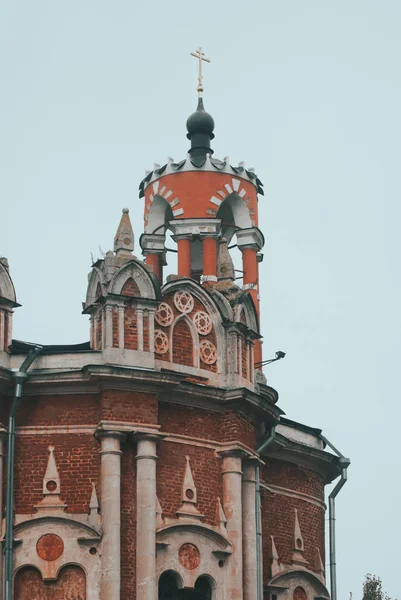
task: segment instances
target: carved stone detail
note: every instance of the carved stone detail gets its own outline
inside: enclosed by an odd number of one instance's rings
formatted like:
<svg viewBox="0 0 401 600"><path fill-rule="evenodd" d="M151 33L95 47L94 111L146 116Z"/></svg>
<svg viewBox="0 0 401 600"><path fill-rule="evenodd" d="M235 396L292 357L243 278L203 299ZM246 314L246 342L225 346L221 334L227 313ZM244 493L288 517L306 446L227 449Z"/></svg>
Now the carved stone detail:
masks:
<svg viewBox="0 0 401 600"><path fill-rule="evenodd" d="M212 322L210 316L206 312L202 311L197 311L193 316L193 320L195 327L197 331L200 335L206 335L210 333L212 329Z"/></svg>
<svg viewBox="0 0 401 600"><path fill-rule="evenodd" d="M155 319L158 324L162 326L166 327L170 326L173 321L174 317L174 313L170 306L166 302L162 302L158 307L155 313Z"/></svg>
<svg viewBox="0 0 401 600"><path fill-rule="evenodd" d="M194 301L193 297L189 292L183 291L177 291L174 295L174 303L177 309L184 314L189 313L193 310L194 306Z"/></svg>
<svg viewBox="0 0 401 600"><path fill-rule="evenodd" d="M206 364L214 364L217 359L217 352L216 348L214 344L208 340L203 340L200 344L200 360Z"/></svg>
<svg viewBox="0 0 401 600"><path fill-rule="evenodd" d="M159 354L164 354L168 351L169 347L169 341L167 336L163 331L159 330L155 330L154 335L154 348L156 353Z"/></svg>

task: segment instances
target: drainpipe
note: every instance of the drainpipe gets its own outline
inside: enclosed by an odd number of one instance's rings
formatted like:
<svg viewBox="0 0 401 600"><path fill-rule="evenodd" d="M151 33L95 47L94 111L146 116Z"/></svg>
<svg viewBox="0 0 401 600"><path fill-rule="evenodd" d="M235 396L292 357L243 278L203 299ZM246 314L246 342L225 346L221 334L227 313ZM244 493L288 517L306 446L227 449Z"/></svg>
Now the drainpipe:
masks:
<svg viewBox="0 0 401 600"><path fill-rule="evenodd" d="M34 345L26 357L19 370L11 373L15 382L15 388L9 416L8 433L7 477L6 514L5 560L5 572L4 576L5 582L5 591L4 600L12 600L13 596L13 514L14 488L14 468L15 430L15 416L21 400L23 385L28 377L27 371L33 362L42 350L42 346Z"/></svg>
<svg viewBox="0 0 401 600"><path fill-rule="evenodd" d="M262 529L261 506L260 468L257 464L256 471L256 494L255 498L256 510L256 542L257 574L257 600L263 600L263 577L262 568L263 564L262 547ZM275 432L276 423L271 428L268 436L264 439L262 443L256 451L259 454L273 442L276 436L276 430Z"/></svg>
<svg viewBox="0 0 401 600"><path fill-rule="evenodd" d="M329 495L329 557L330 579L331 600L337 600L337 588L336 565L336 554L335 531L335 499L347 480L347 469L350 464L350 459L346 458L322 435L320 435L321 439L336 453L339 458L338 461L341 471L340 479Z"/></svg>

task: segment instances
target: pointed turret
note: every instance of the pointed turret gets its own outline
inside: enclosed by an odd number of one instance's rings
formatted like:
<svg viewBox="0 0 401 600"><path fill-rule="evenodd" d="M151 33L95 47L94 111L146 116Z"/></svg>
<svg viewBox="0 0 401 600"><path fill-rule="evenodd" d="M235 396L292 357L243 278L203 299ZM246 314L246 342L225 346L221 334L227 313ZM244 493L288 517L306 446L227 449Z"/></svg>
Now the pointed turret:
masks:
<svg viewBox="0 0 401 600"><path fill-rule="evenodd" d="M123 253L127 253L132 254L134 247L134 234L129 215L129 209L125 207L122 211L122 215L114 240L114 250L117 255Z"/></svg>

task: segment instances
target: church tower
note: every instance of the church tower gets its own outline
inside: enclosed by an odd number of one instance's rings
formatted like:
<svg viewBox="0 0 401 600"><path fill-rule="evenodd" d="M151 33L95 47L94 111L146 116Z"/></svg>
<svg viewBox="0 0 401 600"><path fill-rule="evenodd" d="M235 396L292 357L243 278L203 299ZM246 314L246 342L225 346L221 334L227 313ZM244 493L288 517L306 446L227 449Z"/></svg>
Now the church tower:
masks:
<svg viewBox="0 0 401 600"><path fill-rule="evenodd" d="M19 600L73 597L79 600L329 600L325 576L325 485L343 473L341 458L328 451L320 430L285 418L275 390L268 385L262 370L259 285L259 268L264 240L258 221L258 200L264 188L254 171L213 156L214 120L204 107L200 69L197 110L187 119L188 154L181 160L155 166L140 183L139 196L144 202L144 227L138 243L144 257L139 257L128 209L124 207L114 240L114 249L92 264L83 311L90 318L90 341L85 344L42 346L28 371L17 416L14 475L15 485L11 556L14 598ZM9 339L11 330L1 324L0 379L0 467L6 491L10 483L3 466L13 374L32 348L28 343ZM7 264L0 258L0 316L17 306ZM167 235L176 243L177 273L163 274L170 248ZM236 245L243 261L235 268L230 252ZM4 513L5 498L0 485L0 512ZM195 54L201 64L205 57L200 48Z"/></svg>

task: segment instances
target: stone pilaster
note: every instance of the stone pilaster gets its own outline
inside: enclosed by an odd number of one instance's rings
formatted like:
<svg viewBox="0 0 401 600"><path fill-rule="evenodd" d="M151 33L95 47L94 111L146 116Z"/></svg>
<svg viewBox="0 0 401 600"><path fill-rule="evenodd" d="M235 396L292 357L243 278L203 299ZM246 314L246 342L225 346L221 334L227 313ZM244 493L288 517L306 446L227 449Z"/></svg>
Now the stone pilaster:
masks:
<svg viewBox="0 0 401 600"><path fill-rule="evenodd" d="M137 308L137 325L138 345L138 349L139 351L143 351L144 347L144 343L143 345L144 340L143 321L143 309Z"/></svg>
<svg viewBox="0 0 401 600"><path fill-rule="evenodd" d="M226 596L227 600L242 600L243 596L243 565L242 552L243 548L242 513L242 459L243 453L240 451L234 450L220 453L223 459L222 464L223 486L223 507L227 520L227 536L232 545L232 554L229 559L228 566Z"/></svg>
<svg viewBox="0 0 401 600"><path fill-rule="evenodd" d="M136 600L157 600L156 565L156 511L157 507L156 488L156 450L157 436L153 434L139 433L134 437L137 441L137 496L136 501L137 505L136 552Z"/></svg>
<svg viewBox="0 0 401 600"><path fill-rule="evenodd" d="M125 436L119 431L105 431L97 434L101 441L101 511L103 535L102 540L102 564L101 587L101 600L119 600L120 596L121 574L120 540L121 516L120 489L121 481L121 440Z"/></svg>
<svg viewBox="0 0 401 600"><path fill-rule="evenodd" d="M110 304L105 307L105 347L112 347L113 343L113 308Z"/></svg>
<svg viewBox="0 0 401 600"><path fill-rule="evenodd" d="M256 475L255 471L256 467L255 461L247 461L245 460L243 464L242 506L243 524L243 568L244 600L256 600L257 585L256 526Z"/></svg>
<svg viewBox="0 0 401 600"><path fill-rule="evenodd" d="M118 309L118 319L119 341L119 348L122 349L124 348L124 342L125 344L124 335L124 325L125 311L125 307L123 306L119 306Z"/></svg>
<svg viewBox="0 0 401 600"><path fill-rule="evenodd" d="M4 470L4 452L5 448L6 434L4 430L0 430L0 482L3 482ZM0 558L0 600L3 598L3 570L4 566L3 557L3 553L1 553ZM0 485L0 534L1 532L2 520L4 504L3 493L3 487L4 486Z"/></svg>

